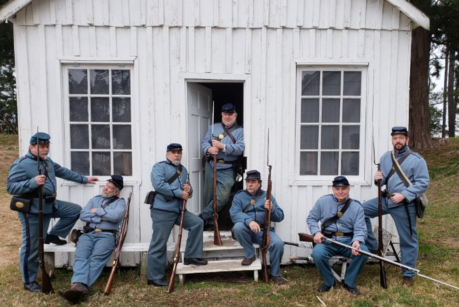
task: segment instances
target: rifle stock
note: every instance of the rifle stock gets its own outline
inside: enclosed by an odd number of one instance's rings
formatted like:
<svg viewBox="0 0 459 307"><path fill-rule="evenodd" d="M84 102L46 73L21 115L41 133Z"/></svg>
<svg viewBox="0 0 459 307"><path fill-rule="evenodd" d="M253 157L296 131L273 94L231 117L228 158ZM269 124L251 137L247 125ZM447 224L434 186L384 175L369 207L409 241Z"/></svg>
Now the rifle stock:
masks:
<svg viewBox="0 0 459 307"><path fill-rule="evenodd" d="M177 267L179 259L180 253L181 242L183 229L185 213L186 209L187 200L184 200L182 208L179 230L178 238L176 246L175 251L173 262L173 267L171 275L168 286L167 292L170 293L174 291L174 287L176 274Z"/></svg>
<svg viewBox="0 0 459 307"><path fill-rule="evenodd" d="M218 224L217 200L217 155L213 155L213 210L214 232L214 245L219 245L217 246L223 245L220 234Z"/></svg>
<svg viewBox="0 0 459 307"><path fill-rule="evenodd" d="M112 287L114 279L114 276L118 266L119 266L119 260L121 253L122 247L127 234L129 221L129 213L131 200L132 196L132 192L130 192L127 205L125 211L125 215L123 220L118 244L116 249L113 263L111 271L105 287L104 292L105 295L109 295L111 292Z"/></svg>
<svg viewBox="0 0 459 307"><path fill-rule="evenodd" d="M382 223L382 207L381 186L381 180L378 180L378 234L378 250L379 256L383 256L384 254L383 240ZM384 262L380 260L379 264L380 270L380 285L382 288L387 289L386 270L385 272ZM378 171L380 171L380 164L377 164L378 168Z"/></svg>
<svg viewBox="0 0 459 307"><path fill-rule="evenodd" d="M43 185L40 185L38 189L39 199L39 228L38 232L39 236L39 259L38 259L41 271L42 285L42 292L45 294L55 293L51 283L50 278L46 270L44 258L44 248L43 225ZM37 164L38 174L42 175L40 164L40 155L39 146L40 148L39 140L38 127L37 129Z"/></svg>
<svg viewBox="0 0 459 307"><path fill-rule="evenodd" d="M459 287L443 282L427 276L420 273L420 270L407 266L397 262L392 261L383 257L353 247L331 239L324 237L322 241L332 244L352 250L356 250L361 254L377 259L399 267L408 270L415 272L419 276L439 283L453 288L459 290ZM313 236L305 233L298 233L300 241L311 242L313 243Z"/></svg>

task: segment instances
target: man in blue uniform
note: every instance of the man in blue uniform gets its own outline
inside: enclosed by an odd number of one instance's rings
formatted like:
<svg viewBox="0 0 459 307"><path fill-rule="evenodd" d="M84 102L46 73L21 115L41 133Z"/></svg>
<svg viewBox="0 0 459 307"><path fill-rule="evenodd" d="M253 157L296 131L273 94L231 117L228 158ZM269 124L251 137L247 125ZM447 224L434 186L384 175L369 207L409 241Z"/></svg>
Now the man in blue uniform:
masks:
<svg viewBox="0 0 459 307"><path fill-rule="evenodd" d="M234 197L230 211L231 218L234 224L232 232L237 241L244 247L245 256L241 264L245 266L251 265L256 258L253 243L262 245L263 231L263 227L265 215L265 209L271 208L271 222L281 222L284 218L284 212L278 205L273 195L270 203L266 198L266 191L261 189L262 180L259 172L255 170L247 172L246 183L247 189L239 191ZM274 283L279 285L284 283L283 279L280 275L280 264L284 250L284 243L274 231L274 227L270 227L270 243L268 248L270 260L270 272Z"/></svg>
<svg viewBox="0 0 459 307"><path fill-rule="evenodd" d="M418 255L418 236L416 228L416 213L415 202L416 198L426 191L429 185L429 176L427 166L425 161L419 154L411 152L408 146L409 140L407 127L393 127L391 134L392 138L393 152L407 178L413 183L407 188L395 170L391 172L393 164L391 151L386 152L380 159L380 171L376 172L375 177L375 181L381 180L381 186L385 185L387 189L383 192L382 203L382 215L390 214L395 223L400 241L401 259L401 263L410 267L415 268ZM370 219L378 216L378 199L375 198L363 203L365 213L368 232L367 245L371 250L377 250L378 244L376 239L372 231L372 227ZM402 284L408 286L413 286L415 272L403 269L403 277Z"/></svg>
<svg viewBox="0 0 459 307"><path fill-rule="evenodd" d="M335 284L334 277L330 266L329 259L337 254L351 259L343 284L344 288L353 295L358 296L360 293L356 286L356 280L359 273L367 261L368 257L352 250L330 244L323 243L323 238L326 237L361 250L368 252L368 248L364 244L367 234L363 208L359 202L349 197L350 188L348 179L343 176L338 176L333 179L332 188L333 194L329 194L319 198L308 216L306 221L316 244L313 249L312 256L315 264L324 280L318 289L319 292L328 292Z"/></svg>
<svg viewBox="0 0 459 307"><path fill-rule="evenodd" d="M83 184L96 182L98 177L86 177L59 165L48 158L50 147L50 136L43 132L38 132L30 138L29 152L17 160L10 166L7 182L7 189L8 193L32 200L30 212L18 212L18 217L22 226L22 243L20 251L20 267L25 290L36 292L41 292L42 288L36 281L39 264L37 260L38 256L38 228L39 222L38 215L39 209L38 190L39 186L43 186L43 232L46 233L51 218L59 218L59 220L50 231L45 240L47 244L52 243L60 245L68 243L58 237L66 237L78 219L81 207L75 204L56 199L56 177ZM37 160L41 171L41 176L38 172ZM40 157L37 158L38 148Z"/></svg>
<svg viewBox="0 0 459 307"><path fill-rule="evenodd" d="M180 220L182 208L184 201L191 197L192 189L189 180L187 169L181 165L182 153L182 145L175 143L171 143L167 148L166 160L157 163L153 166L151 174L151 181L156 193L154 200L150 208L151 213L153 233L148 253L147 268L148 285L160 286L168 286L168 281L164 279L167 253L167 241L174 225L180 225ZM186 210L184 220L184 229L189 230L185 253L184 264L206 265L207 261L201 258L203 251L203 221L197 216Z"/></svg>
<svg viewBox="0 0 459 307"><path fill-rule="evenodd" d="M243 130L243 128L237 124L237 114L235 106L231 102L222 106L222 122L213 124L213 136L211 125L201 144L201 146L206 156L207 162L205 165L205 173L203 198L205 203L205 207L201 216L209 228L213 228L213 166L213 155L217 154L217 213L223 208L229 199L230 193L235 181L235 167L238 157L241 156L245 148Z"/></svg>
<svg viewBox="0 0 459 307"><path fill-rule="evenodd" d="M108 260L116 247L116 235L125 213L125 200L119 197L120 192L124 185L122 176L113 174L106 184L101 195L93 197L83 209L80 214L80 219L85 222L84 233L79 238L76 246L75 259L73 266L73 276L71 280L71 288L63 291L58 292L61 296L73 303L77 301L88 293L88 288L92 286L100 275Z"/></svg>

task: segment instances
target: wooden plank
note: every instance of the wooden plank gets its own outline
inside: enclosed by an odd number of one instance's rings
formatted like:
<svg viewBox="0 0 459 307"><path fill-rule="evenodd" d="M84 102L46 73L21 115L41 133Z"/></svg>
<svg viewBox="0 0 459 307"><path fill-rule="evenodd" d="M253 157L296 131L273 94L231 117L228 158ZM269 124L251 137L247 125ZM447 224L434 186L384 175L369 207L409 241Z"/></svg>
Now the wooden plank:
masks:
<svg viewBox="0 0 459 307"><path fill-rule="evenodd" d="M304 0L304 22L303 27L306 28L312 28L313 26L313 15L315 14L314 9L314 1L316 0Z"/></svg>
<svg viewBox="0 0 459 307"><path fill-rule="evenodd" d="M193 72L195 71L195 43L194 45L195 39L195 32L194 27L189 27L188 30L188 71Z"/></svg>
<svg viewBox="0 0 459 307"><path fill-rule="evenodd" d="M311 58L315 58L316 56L316 30L314 29L310 29L309 32L309 54Z"/></svg>
<svg viewBox="0 0 459 307"><path fill-rule="evenodd" d="M46 131L50 131L49 126L49 115L50 113L48 109L49 107L48 87L47 60L45 26L42 24L38 26L38 48L39 60L37 64L39 65L38 69L39 85L39 96L39 101L35 101L42 106L39 107L40 112L34 112L35 116L39 115L40 121L41 129ZM36 94L38 92L33 92ZM41 101L41 103L37 102Z"/></svg>
<svg viewBox="0 0 459 307"><path fill-rule="evenodd" d="M130 16L130 10L129 1L123 1L121 2L122 18L122 23L124 27L127 27L131 25Z"/></svg>
<svg viewBox="0 0 459 307"><path fill-rule="evenodd" d="M359 26L361 29L365 29L366 27L366 21L367 1L361 1L360 4L360 16L359 14L360 20Z"/></svg>
<svg viewBox="0 0 459 307"><path fill-rule="evenodd" d="M185 265L182 263L177 264L177 274L191 274L210 273L223 272L246 271L257 271L261 269L261 263L260 259L256 259L250 266L242 266L240 259L236 260L228 260L212 261L208 261L208 264L204 266L189 265Z"/></svg>
<svg viewBox="0 0 459 307"><path fill-rule="evenodd" d="M146 1L148 0L140 0L140 25L146 25L147 21L147 5Z"/></svg>
<svg viewBox="0 0 459 307"><path fill-rule="evenodd" d="M239 15L238 10L238 1L232 1L232 14L231 18L232 24L231 24L233 28L237 28L238 26L238 20L239 22L238 15Z"/></svg>
<svg viewBox="0 0 459 307"><path fill-rule="evenodd" d="M280 27L286 27L288 23L287 20L288 15L288 11L287 0L281 0L280 7L281 12L280 21ZM296 1L292 1L292 5L294 2L296 5Z"/></svg>
<svg viewBox="0 0 459 307"><path fill-rule="evenodd" d="M186 26L182 26L180 29L180 71L182 72L187 71L187 28Z"/></svg>
<svg viewBox="0 0 459 307"><path fill-rule="evenodd" d="M89 28L89 53L91 57L96 57L97 55L97 46L96 31L96 27L92 26L90 27Z"/></svg>
<svg viewBox="0 0 459 307"><path fill-rule="evenodd" d="M341 58L343 58L345 59L349 57L349 38L348 34L349 30L345 29L342 32L342 38L341 43L342 41L341 52Z"/></svg>
<svg viewBox="0 0 459 307"><path fill-rule="evenodd" d="M301 52L300 43L300 29L296 28L294 28L293 31L293 50L294 50L298 53L294 53L293 56L295 58L296 58L300 57Z"/></svg>
<svg viewBox="0 0 459 307"><path fill-rule="evenodd" d="M351 25L351 0L344 0L344 9L343 24L343 28L349 28Z"/></svg>
<svg viewBox="0 0 459 307"><path fill-rule="evenodd" d="M200 7L201 1L199 0L194 0L194 25L201 25L201 18Z"/></svg>
<svg viewBox="0 0 459 307"><path fill-rule="evenodd" d="M329 11L328 22L328 26L331 28L335 28L336 22L336 2L335 0L331 0L329 3Z"/></svg>
<svg viewBox="0 0 459 307"><path fill-rule="evenodd" d="M247 73L251 73L252 57L252 31L250 28L246 28L245 47L245 72Z"/></svg>
<svg viewBox="0 0 459 307"><path fill-rule="evenodd" d="M206 27L205 36L205 52L206 56L205 61L205 72L211 72L212 70L212 28L210 27Z"/></svg>
<svg viewBox="0 0 459 307"><path fill-rule="evenodd" d="M430 30L430 23L429 18L412 4L407 1L399 0L386 0L406 15L418 25L422 27L427 30Z"/></svg>
<svg viewBox="0 0 459 307"><path fill-rule="evenodd" d="M66 25L71 25L74 23L73 20L73 9L72 0L65 0L65 21L64 21Z"/></svg>
<svg viewBox="0 0 459 307"><path fill-rule="evenodd" d="M312 25L312 27L316 28L319 27L319 19L321 15L321 0L314 0L313 7Z"/></svg>
<svg viewBox="0 0 459 307"><path fill-rule="evenodd" d="M36 25L40 24L40 7L38 1L32 1L31 5L32 11L33 20L32 20L34 25Z"/></svg>
<svg viewBox="0 0 459 307"><path fill-rule="evenodd" d="M232 38L233 29L231 28L226 28L226 37L225 42L226 40L226 46L225 51L226 49L225 62L225 72L228 73L232 73L233 55L233 36Z"/></svg>
<svg viewBox="0 0 459 307"><path fill-rule="evenodd" d="M300 27L303 26L304 22L305 10L305 0L297 0L297 20L296 25Z"/></svg>
<svg viewBox="0 0 459 307"><path fill-rule="evenodd" d="M249 1L248 8L248 27L253 27L255 18L254 3L255 0L247 0Z"/></svg>
<svg viewBox="0 0 459 307"><path fill-rule="evenodd" d="M130 29L130 56L137 56L138 52L137 51L138 42L137 41L137 27L133 26Z"/></svg>
<svg viewBox="0 0 459 307"><path fill-rule="evenodd" d="M110 56L115 57L117 56L117 38L116 34L117 32L116 27L110 27Z"/></svg>
<svg viewBox="0 0 459 307"><path fill-rule="evenodd" d="M270 0L264 0L263 7L263 26L269 26L269 21L270 4Z"/></svg>
<svg viewBox="0 0 459 307"><path fill-rule="evenodd" d="M332 57L333 59L333 53L334 49L333 42L333 29L327 29L326 34L327 36L326 41L327 39L326 46L327 57L331 59Z"/></svg>
<svg viewBox="0 0 459 307"><path fill-rule="evenodd" d="M362 29L360 29L358 33L358 42L357 57L360 58L364 58L365 56L365 39L366 31Z"/></svg>
<svg viewBox="0 0 459 307"><path fill-rule="evenodd" d="M93 4L93 0L86 0L86 21L89 25L93 25L94 23L94 15Z"/></svg>
<svg viewBox="0 0 459 307"><path fill-rule="evenodd" d="M77 26L72 26L72 35L73 41L72 39L73 45L73 55L76 56L80 56L80 50L79 31L79 27Z"/></svg>

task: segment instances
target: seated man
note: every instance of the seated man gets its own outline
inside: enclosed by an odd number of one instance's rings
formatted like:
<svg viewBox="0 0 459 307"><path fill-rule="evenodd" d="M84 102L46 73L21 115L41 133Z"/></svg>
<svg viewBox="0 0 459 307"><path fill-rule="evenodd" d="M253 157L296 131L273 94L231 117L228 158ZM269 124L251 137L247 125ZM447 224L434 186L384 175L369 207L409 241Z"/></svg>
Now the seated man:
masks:
<svg viewBox="0 0 459 307"><path fill-rule="evenodd" d="M336 255L340 255L352 259L346 273L343 285L347 291L356 296L360 294L355 284L357 277L367 260L367 256L361 255L357 251L348 249L330 244L323 244L323 240L324 236L331 239L368 252L368 248L362 243L366 240L367 232L363 208L358 201L349 198L350 187L347 178L343 176L334 177L332 190L334 194L329 194L319 198L308 216L307 221L310 231L314 238L315 245L312 254L314 262L324 280L317 291L322 292L328 292L335 284L334 277L329 262L330 258ZM318 225L320 220L321 226Z"/></svg>
<svg viewBox="0 0 459 307"><path fill-rule="evenodd" d="M73 267L74 273L71 282L72 284L70 289L58 292L61 296L73 303L77 301L88 293L88 288L92 286L99 276L116 247L116 235L125 213L125 200L118 197L123 186L123 177L119 175L112 175L105 186L101 195L96 196L91 199L80 214L80 219L85 222L84 233L79 238L75 253L75 259Z"/></svg>
<svg viewBox="0 0 459 307"><path fill-rule="evenodd" d="M284 218L284 212L278 205L273 195L270 203L266 198L266 191L261 189L262 180L258 171L255 170L247 172L246 183L247 189L239 191L234 197L230 211L231 218L234 224L232 232L237 241L244 247L245 256L241 265L251 265L256 258L253 243L262 245L265 210L271 207L271 221L276 222L281 222ZM283 240L279 238L272 227L270 227L270 243L268 248L270 260L270 269L273 282L279 285L285 283L280 275L280 264L284 250L284 245Z"/></svg>

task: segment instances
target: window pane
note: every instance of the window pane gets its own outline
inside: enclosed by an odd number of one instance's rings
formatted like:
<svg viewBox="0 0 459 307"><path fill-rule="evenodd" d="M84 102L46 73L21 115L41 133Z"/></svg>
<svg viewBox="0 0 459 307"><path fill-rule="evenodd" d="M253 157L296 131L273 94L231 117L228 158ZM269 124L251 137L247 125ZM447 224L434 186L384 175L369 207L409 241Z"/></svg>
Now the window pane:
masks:
<svg viewBox="0 0 459 307"><path fill-rule="evenodd" d="M360 123L360 99L344 99L343 102L343 122L352 123Z"/></svg>
<svg viewBox="0 0 459 307"><path fill-rule="evenodd" d="M73 124L75 125L70 125L70 138L71 142L70 143L71 149L89 149L89 134L88 125L77 125Z"/></svg>
<svg viewBox="0 0 459 307"><path fill-rule="evenodd" d="M131 140L131 125L113 125L113 149L132 149Z"/></svg>
<svg viewBox="0 0 459 307"><path fill-rule="evenodd" d="M112 101L112 112L113 122L130 122L131 120L131 107L130 98L113 98Z"/></svg>
<svg viewBox="0 0 459 307"><path fill-rule="evenodd" d="M96 122L109 122L110 118L109 100L108 96L107 98L103 97L101 97L93 98L95 97L91 98L91 121Z"/></svg>
<svg viewBox="0 0 459 307"><path fill-rule="evenodd" d="M338 161L339 153L337 152L322 152L321 155L321 168L320 175L338 175Z"/></svg>
<svg viewBox="0 0 459 307"><path fill-rule="evenodd" d="M302 99L301 114L301 122L304 123L309 123L313 122L315 123L319 122L319 99Z"/></svg>
<svg viewBox="0 0 459 307"><path fill-rule="evenodd" d="M321 143L321 149L339 149L339 126L335 125L337 126L322 126Z"/></svg>
<svg viewBox="0 0 459 307"><path fill-rule="evenodd" d="M89 175L89 164L90 166L89 157L89 153L87 152L72 152L71 155L71 170L83 175Z"/></svg>
<svg viewBox="0 0 459 307"><path fill-rule="evenodd" d="M342 175L358 175L359 173L359 152L343 152L342 155Z"/></svg>
<svg viewBox="0 0 459 307"><path fill-rule="evenodd" d="M302 126L301 129L301 133L300 138L301 136L300 147L302 149L318 149L318 135L319 127L317 126Z"/></svg>
<svg viewBox="0 0 459 307"><path fill-rule="evenodd" d="M92 148L95 149L109 149L110 147L110 129L109 125L92 125L91 127L92 141Z"/></svg>
<svg viewBox="0 0 459 307"><path fill-rule="evenodd" d="M320 71L303 71L302 74L302 95L319 95L320 81Z"/></svg>
<svg viewBox="0 0 459 307"><path fill-rule="evenodd" d="M116 152L113 154L114 158L114 173L126 176L132 176L132 153L130 152Z"/></svg>
<svg viewBox="0 0 459 307"><path fill-rule="evenodd" d="M360 133L360 126L343 126L342 129L343 129L342 146L343 149L359 149Z"/></svg>
<svg viewBox="0 0 459 307"><path fill-rule="evenodd" d="M300 175L317 175L318 171L318 156L317 152L301 152L300 155Z"/></svg>
<svg viewBox="0 0 459 307"><path fill-rule="evenodd" d="M70 97L70 121L74 122L75 121L82 121L87 122L88 120L88 101L87 97Z"/></svg>
<svg viewBox="0 0 459 307"><path fill-rule="evenodd" d="M322 95L340 95L341 76L341 72L324 71L323 74L323 88Z"/></svg>
<svg viewBox="0 0 459 307"><path fill-rule="evenodd" d="M322 114L322 122L329 123L338 123L340 120L340 100L338 99L323 99Z"/></svg>
<svg viewBox="0 0 459 307"><path fill-rule="evenodd" d="M90 71L91 83L91 94L109 94L109 71L107 70L92 70Z"/></svg>
<svg viewBox="0 0 459 307"><path fill-rule="evenodd" d="M93 163L92 165L93 169L92 174L96 176L106 176L111 175L110 164L111 166L110 153L108 152L93 152L92 155L92 159Z"/></svg>
<svg viewBox="0 0 459 307"><path fill-rule="evenodd" d="M112 94L130 95L130 70L112 70Z"/></svg>
<svg viewBox="0 0 459 307"><path fill-rule="evenodd" d="M344 72L344 77L343 94L348 96L352 95L353 96L360 96L361 94L361 72Z"/></svg>
<svg viewBox="0 0 459 307"><path fill-rule="evenodd" d="M87 89L87 70L85 69L69 69L68 71L69 83L69 94L87 94L88 90Z"/></svg>

